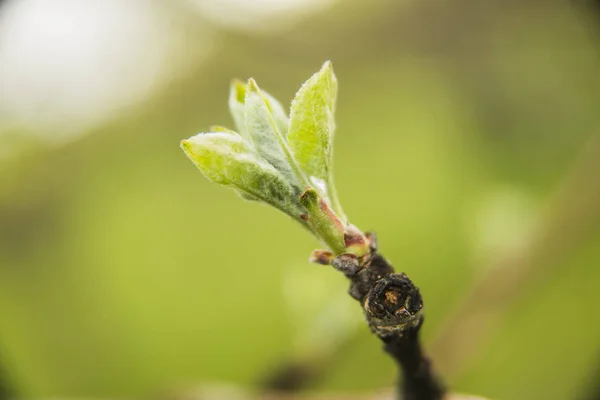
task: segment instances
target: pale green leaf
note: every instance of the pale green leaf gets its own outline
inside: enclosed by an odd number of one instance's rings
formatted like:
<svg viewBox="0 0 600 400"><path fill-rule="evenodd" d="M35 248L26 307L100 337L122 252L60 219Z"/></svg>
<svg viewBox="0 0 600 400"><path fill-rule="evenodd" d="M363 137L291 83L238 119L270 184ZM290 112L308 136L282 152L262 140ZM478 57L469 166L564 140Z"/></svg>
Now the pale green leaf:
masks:
<svg viewBox="0 0 600 400"><path fill-rule="evenodd" d="M230 112L237 130L246 138L246 130L244 112L245 107L244 104L248 87L247 83L241 81L236 79L232 81L230 90L229 103ZM278 130L283 137L287 136L289 124L289 118L285 109L280 102L268 93L261 90L261 94L276 125Z"/></svg>
<svg viewBox="0 0 600 400"><path fill-rule="evenodd" d="M261 89L261 93L265 101L275 123L282 137L284 138L287 136L289 127L289 119L288 115L286 111L279 101L272 96L268 93Z"/></svg>
<svg viewBox="0 0 600 400"><path fill-rule="evenodd" d="M335 127L334 115L337 92L337 82L330 62L326 62L320 71L315 74L303 84L292 102L290 117L290 126L287 141L295 159L301 168L309 177L312 184L324 198L330 200L332 207L341 218L345 218L335 192L332 175L333 139Z"/></svg>
<svg viewBox="0 0 600 400"><path fill-rule="evenodd" d="M250 79L245 91L245 122L247 131L257 153L285 176L285 177L297 190L298 195L305 188L301 182L304 176L299 176L302 171L293 169L296 165L283 138L276 125L266 101L254 80Z"/></svg>
<svg viewBox="0 0 600 400"><path fill-rule="evenodd" d="M182 141L181 146L188 157L210 181L233 188L246 198L260 200L272 205L298 219L302 211L301 207L297 203L293 188L286 180L273 166L262 160L253 153L251 146L239 135L226 132L216 132L197 135Z"/></svg>

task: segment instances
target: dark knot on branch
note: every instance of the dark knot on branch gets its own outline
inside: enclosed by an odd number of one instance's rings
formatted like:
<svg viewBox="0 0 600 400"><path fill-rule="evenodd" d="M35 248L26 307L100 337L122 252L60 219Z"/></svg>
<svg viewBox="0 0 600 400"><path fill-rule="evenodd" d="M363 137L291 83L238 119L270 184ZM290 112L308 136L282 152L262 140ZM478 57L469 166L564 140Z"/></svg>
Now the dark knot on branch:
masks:
<svg viewBox="0 0 600 400"><path fill-rule="evenodd" d="M382 338L392 335L400 335L407 330L418 327L422 319L423 301L419 290L404 273L396 274L393 268L387 260L379 254L374 246L371 253L361 259L351 254L342 254L336 257L324 257L322 252L313 253L313 259L326 261L336 269L343 273L352 282L348 293L362 304L365 316L373 332Z"/></svg>
<svg viewBox="0 0 600 400"><path fill-rule="evenodd" d="M407 400L441 400L446 392L443 384L435 374L420 345L419 331L423 321L423 300L419 290L404 273L395 273L393 266L382 256L378 253L376 235L367 233L366 237L369 244L369 253L360 256L350 253L335 255L331 251L318 250L312 253L311 261L323 265L329 265L341 272L351 281L349 294L361 304L366 319L371 329L384 344L384 349L400 365L401 383L399 389L399 398Z"/></svg>
<svg viewBox="0 0 600 400"><path fill-rule="evenodd" d="M405 331L416 327L420 324L422 316L423 302L419 290L405 274L390 274L377 281L373 287L366 296L363 302L363 309L370 326L374 333L383 338L388 336L401 334Z"/></svg>

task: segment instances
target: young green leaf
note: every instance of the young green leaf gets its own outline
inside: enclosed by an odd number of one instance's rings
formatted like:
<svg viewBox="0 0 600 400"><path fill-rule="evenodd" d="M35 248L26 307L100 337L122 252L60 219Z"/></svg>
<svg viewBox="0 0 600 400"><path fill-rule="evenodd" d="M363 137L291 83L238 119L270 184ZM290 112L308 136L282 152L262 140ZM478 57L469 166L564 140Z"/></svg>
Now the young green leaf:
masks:
<svg viewBox="0 0 600 400"><path fill-rule="evenodd" d="M209 180L232 188L239 192L243 197L264 202L270 204L298 220L303 210L295 200L294 189L280 173L271 165L258 158L253 152L251 147L241 136L227 132L218 132L197 135L182 141L181 146L188 157Z"/></svg>
<svg viewBox="0 0 600 400"><path fill-rule="evenodd" d="M229 98L230 109L238 132L219 126L211 127L211 133L197 135L181 143L186 154L209 180L232 188L246 199L268 203L295 218L319 238L330 248L332 257L344 253L351 254L355 257L361 257L370 251L370 243L363 233L348 222L342 210L336 195L332 175L332 167L335 101L337 93L337 83L331 65L328 61L323 68L303 84L293 100L290 119L278 100L259 89L255 81L251 79L246 83L236 80L232 82ZM321 263L330 259L319 258Z"/></svg>
<svg viewBox="0 0 600 400"><path fill-rule="evenodd" d="M334 115L337 92L337 82L330 62L326 62L320 71L315 74L303 84L292 102L290 120L290 126L287 140L295 159L310 178L312 183L322 196L330 201L334 210L342 218L346 220L336 195L332 176L333 138L335 127Z"/></svg>
<svg viewBox="0 0 600 400"><path fill-rule="evenodd" d="M284 175L287 180L295 187L298 194L304 190L306 185L306 181L302 173L296 165L285 142L276 125L266 101L256 83L253 79L250 79L246 87L245 98L245 122L248 134L258 154Z"/></svg>
<svg viewBox="0 0 600 400"><path fill-rule="evenodd" d="M248 84L237 79L232 81L230 90L229 103L230 112L237 130L246 138L245 113L245 101ZM289 118L286 111L279 101L268 93L261 90L261 94L264 100L278 130L283 137L287 136L289 125Z"/></svg>
<svg viewBox="0 0 600 400"><path fill-rule="evenodd" d="M261 89L261 93L265 101L275 123L282 137L284 138L287 136L289 127L289 119L288 115L286 111L279 101L265 91Z"/></svg>

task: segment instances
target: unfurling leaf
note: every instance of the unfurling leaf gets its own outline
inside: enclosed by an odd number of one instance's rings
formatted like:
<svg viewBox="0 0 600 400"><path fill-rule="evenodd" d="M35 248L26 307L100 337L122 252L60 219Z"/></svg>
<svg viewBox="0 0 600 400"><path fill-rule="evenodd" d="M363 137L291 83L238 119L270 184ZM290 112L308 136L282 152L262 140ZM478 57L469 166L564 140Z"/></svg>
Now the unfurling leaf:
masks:
<svg viewBox="0 0 600 400"><path fill-rule="evenodd" d="M286 111L279 101L265 91L261 90L261 93L264 99L276 125L279 131L283 138L287 137L289 126L289 119L288 115Z"/></svg>
<svg viewBox="0 0 600 400"><path fill-rule="evenodd" d="M337 82L330 62L326 62L321 69L302 85L292 102L290 118L290 126L287 140L294 157L302 170L308 175L311 182L323 197L329 200L336 213L345 220L344 215L336 195L332 177L333 138L335 127L334 115L337 92Z"/></svg>
<svg viewBox="0 0 600 400"><path fill-rule="evenodd" d="M237 130L246 138L245 106L245 102L248 84L237 79L232 81L230 90L229 103L230 112ZM289 122L288 114L278 100L266 92L261 90L261 95L264 100L276 126L281 135L285 138L288 134Z"/></svg>
<svg viewBox="0 0 600 400"><path fill-rule="evenodd" d="M364 235L347 221L337 198L332 176L334 118L337 84L331 65L328 61L319 71L303 84L293 100L289 117L280 103L266 92L260 90L253 78L246 83L236 80L232 82L229 97L229 106L237 131L219 126L213 126L210 133L200 134L183 141L181 145L186 154L210 181L233 188L245 199L264 202L271 205L291 216L311 231L330 248L332 257L346 252L359 258L368 253L370 243ZM323 255L318 261L327 261Z"/></svg>
<svg viewBox="0 0 600 400"><path fill-rule="evenodd" d="M290 184L295 187L298 195L304 188L305 184L300 183L304 178L302 172L294 169L295 163L286 144L275 123L266 101L256 83L253 79L250 79L246 87L245 96L245 122L248 134L258 155L272 165L277 170L284 175Z"/></svg>
<svg viewBox="0 0 600 400"><path fill-rule="evenodd" d="M197 135L182 141L181 146L188 157L209 180L233 188L246 198L260 200L272 205L294 217L299 218L302 210L295 200L294 189L288 181L271 165L257 157L253 152L251 147L240 135L227 132L216 132Z"/></svg>

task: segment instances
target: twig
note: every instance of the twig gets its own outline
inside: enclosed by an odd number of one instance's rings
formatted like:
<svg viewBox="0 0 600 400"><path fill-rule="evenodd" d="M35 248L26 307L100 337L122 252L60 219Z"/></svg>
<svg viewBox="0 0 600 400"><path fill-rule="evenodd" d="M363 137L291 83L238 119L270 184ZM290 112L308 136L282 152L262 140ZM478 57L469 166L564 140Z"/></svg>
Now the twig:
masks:
<svg viewBox="0 0 600 400"><path fill-rule="evenodd" d="M384 344L384 349L399 365L401 378L398 389L400 398L406 400L438 400L444 397L445 389L431 367L430 362L424 354L420 343L419 332L423 322L423 301L419 290L404 273L396 274L392 266L377 251L375 238L371 233L371 253L361 261L349 254L339 256L333 260L331 264L346 275L351 282L349 294L361 303L367 322L372 330Z"/></svg>
<svg viewBox="0 0 600 400"><path fill-rule="evenodd" d="M444 389L433 373L429 360L424 356L418 335L418 328L406 332L401 341L396 335L389 338L382 339L385 343L385 349L399 364L401 370L403 386L401 390L403 399L407 400L428 399L435 399L443 397Z"/></svg>
<svg viewBox="0 0 600 400"><path fill-rule="evenodd" d="M311 261L326 265L330 265L344 274L351 282L349 294L362 305L363 311L370 329L384 343L384 349L397 363L400 371L398 389L399 398L405 400L441 400L446 392L441 382L434 372L429 361L423 352L418 333L423 323L423 301L419 290L404 273L397 274L387 260L378 253L376 238L372 233L367 233L370 253L358 259L354 254L346 253L334 258L331 253L319 250L314 252ZM284 365L266 380L264 386L267 392L272 392L293 397L293 393L306 388L318 374L312 365L296 362Z"/></svg>

